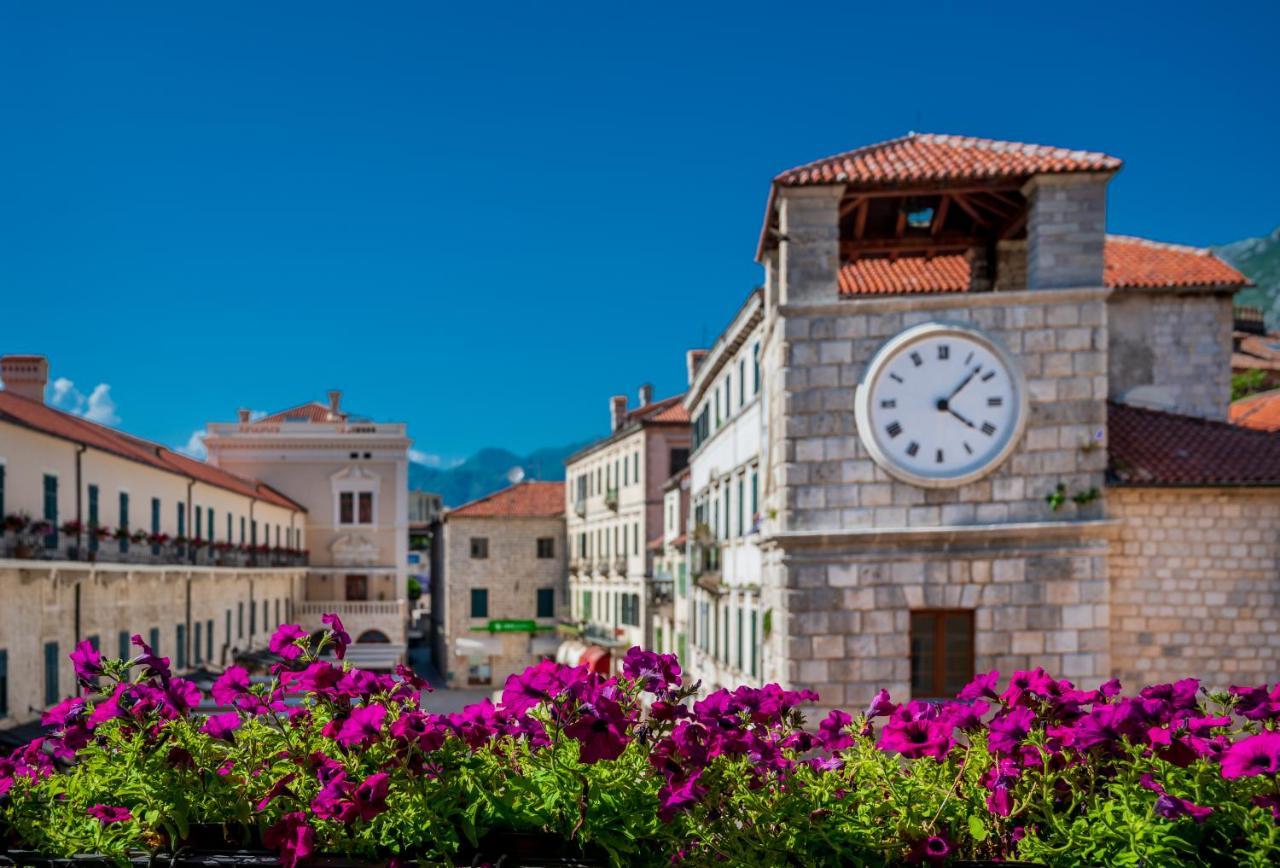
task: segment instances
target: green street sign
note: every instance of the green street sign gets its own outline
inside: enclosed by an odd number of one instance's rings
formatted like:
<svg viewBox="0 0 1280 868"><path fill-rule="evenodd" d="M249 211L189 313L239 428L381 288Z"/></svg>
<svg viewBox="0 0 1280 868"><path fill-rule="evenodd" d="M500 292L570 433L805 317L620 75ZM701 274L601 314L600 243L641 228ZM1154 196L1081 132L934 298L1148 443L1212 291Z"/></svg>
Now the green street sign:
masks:
<svg viewBox="0 0 1280 868"><path fill-rule="evenodd" d="M478 626L470 628L476 632L503 633L535 633L555 630L555 625L539 625L535 620L519 619L497 619L489 621L485 626Z"/></svg>

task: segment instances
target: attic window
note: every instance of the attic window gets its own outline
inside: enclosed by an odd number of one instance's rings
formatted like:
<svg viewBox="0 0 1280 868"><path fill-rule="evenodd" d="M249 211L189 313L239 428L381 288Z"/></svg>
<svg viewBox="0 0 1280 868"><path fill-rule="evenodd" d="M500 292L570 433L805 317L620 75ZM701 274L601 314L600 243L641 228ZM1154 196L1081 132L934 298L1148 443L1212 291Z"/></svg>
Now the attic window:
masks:
<svg viewBox="0 0 1280 868"><path fill-rule="evenodd" d="M916 229L928 229L932 224L934 213L934 207L920 207L912 209L908 206L904 206L906 209L906 221L909 228Z"/></svg>

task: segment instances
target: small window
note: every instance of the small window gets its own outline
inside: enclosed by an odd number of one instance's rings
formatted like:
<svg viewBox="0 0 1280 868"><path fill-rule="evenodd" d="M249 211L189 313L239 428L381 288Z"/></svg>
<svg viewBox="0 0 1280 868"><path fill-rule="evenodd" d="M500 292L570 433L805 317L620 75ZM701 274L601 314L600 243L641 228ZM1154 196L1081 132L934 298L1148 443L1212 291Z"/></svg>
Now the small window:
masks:
<svg viewBox="0 0 1280 868"><path fill-rule="evenodd" d="M537 559L549 559L555 557L555 551L554 538L550 537L538 538L536 542Z"/></svg>
<svg viewBox="0 0 1280 868"><path fill-rule="evenodd" d="M470 590L471 618L488 618L488 593L487 589L473 589Z"/></svg>
<svg viewBox="0 0 1280 868"><path fill-rule="evenodd" d="M201 662L203 632L201 621L195 621L194 626L193 657L194 664L198 666Z"/></svg>
<svg viewBox="0 0 1280 868"><path fill-rule="evenodd" d="M131 641L131 634L127 631L120 631L118 634L118 657L122 660L128 660L132 658Z"/></svg>
<svg viewBox="0 0 1280 868"><path fill-rule="evenodd" d="M554 617L554 588L541 588L537 590L537 604L536 617L541 618L549 618Z"/></svg>
<svg viewBox="0 0 1280 868"><path fill-rule="evenodd" d="M974 618L973 611L937 610L912 612L910 621L911 685L913 698L949 699L954 697L974 676Z"/></svg>
<svg viewBox="0 0 1280 868"><path fill-rule="evenodd" d="M472 559L488 559L488 537L472 537L470 540L470 551Z"/></svg>
<svg viewBox="0 0 1280 868"><path fill-rule="evenodd" d="M0 718L7 717L9 712L8 689L7 654L7 650L0 649Z"/></svg>
<svg viewBox="0 0 1280 868"><path fill-rule="evenodd" d="M354 523L354 492L341 492L339 495L339 523L346 525Z"/></svg>
<svg viewBox="0 0 1280 868"><path fill-rule="evenodd" d="M359 523L367 525L373 524L373 492L358 492L358 507ZM278 541L278 528L277 530L277 543Z"/></svg>
<svg viewBox="0 0 1280 868"><path fill-rule="evenodd" d="M186 649L186 628L185 624L178 624L175 629L176 647L176 668L180 670L187 668Z"/></svg>
<svg viewBox="0 0 1280 868"><path fill-rule="evenodd" d="M59 647L57 642L49 642L44 645L45 663L45 704L50 707L60 700L58 665L59 659Z"/></svg>

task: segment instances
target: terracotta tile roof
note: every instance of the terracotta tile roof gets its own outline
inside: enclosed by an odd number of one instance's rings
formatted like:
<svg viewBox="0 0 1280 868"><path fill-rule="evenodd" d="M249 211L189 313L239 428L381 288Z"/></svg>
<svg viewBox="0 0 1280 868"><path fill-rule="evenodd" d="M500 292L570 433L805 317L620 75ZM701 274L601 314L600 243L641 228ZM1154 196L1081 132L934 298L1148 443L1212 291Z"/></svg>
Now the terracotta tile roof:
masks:
<svg viewBox="0 0 1280 868"><path fill-rule="evenodd" d="M81 444L159 469L230 491L294 510L305 511L304 507L269 486L185 456L159 445L58 410L43 403L0 390L0 419L62 439Z"/></svg>
<svg viewBox="0 0 1280 868"><path fill-rule="evenodd" d="M1229 415L1231 422L1237 425L1256 430L1270 432L1280 431L1280 390L1272 390L1240 399L1230 404Z"/></svg>
<svg viewBox="0 0 1280 868"><path fill-rule="evenodd" d="M1280 485L1280 434L1266 433L1231 424L1114 403L1108 403L1109 479L1115 484L1144 486Z"/></svg>
<svg viewBox="0 0 1280 868"><path fill-rule="evenodd" d="M1205 249L1167 244L1124 236L1108 235L1104 245L1104 284L1110 288L1209 287L1232 288L1247 285L1247 278ZM970 281L970 267L967 257L961 254L949 254L930 257L904 256L895 259L866 257L842 265L838 277L839 295L844 296L954 292L968 291Z"/></svg>
<svg viewBox="0 0 1280 868"><path fill-rule="evenodd" d="M1244 334L1237 332L1235 334L1240 354L1258 359L1260 361L1275 361L1280 360L1280 336Z"/></svg>
<svg viewBox="0 0 1280 868"><path fill-rule="evenodd" d="M1264 358L1243 353L1233 353L1231 359L1231 366L1234 371L1242 371L1254 369L1264 370L1280 370L1280 359Z"/></svg>
<svg viewBox="0 0 1280 868"><path fill-rule="evenodd" d="M628 412L625 424L631 424L638 421L647 423L668 424L686 424L690 421L688 413L681 403L685 395L680 394L636 408Z"/></svg>
<svg viewBox="0 0 1280 868"><path fill-rule="evenodd" d="M325 422L340 421L347 418L347 413L340 412L335 415L331 413L328 405L320 402L308 402L308 403L269 415L257 421L277 423L291 421Z"/></svg>
<svg viewBox="0 0 1280 868"><path fill-rule="evenodd" d="M934 257L862 258L842 265L838 273L839 294L843 296L883 294L962 292L968 290L970 285L970 265L965 255L943 255Z"/></svg>
<svg viewBox="0 0 1280 868"><path fill-rule="evenodd" d="M1164 243L1128 236L1108 235L1104 249L1104 283L1112 288L1145 288L1169 286L1217 286L1237 288L1250 283L1245 276L1215 256L1207 249Z"/></svg>
<svg viewBox="0 0 1280 868"><path fill-rule="evenodd" d="M446 512L446 519L454 517L554 517L563 515L565 511L564 482L526 481L509 487Z"/></svg>
<svg viewBox="0 0 1280 868"><path fill-rule="evenodd" d="M1122 161L1104 154L1043 146L948 135L911 133L899 138L866 146L790 169L775 176L775 183L782 186L800 186L844 183L874 185L1028 177L1035 174L1050 173L1116 171L1121 167Z"/></svg>

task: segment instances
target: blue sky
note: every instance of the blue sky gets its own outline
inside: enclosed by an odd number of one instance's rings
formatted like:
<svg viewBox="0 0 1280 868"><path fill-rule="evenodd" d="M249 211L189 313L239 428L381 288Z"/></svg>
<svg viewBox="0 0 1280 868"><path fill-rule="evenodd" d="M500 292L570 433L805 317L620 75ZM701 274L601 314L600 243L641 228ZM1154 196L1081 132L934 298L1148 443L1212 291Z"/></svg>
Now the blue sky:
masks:
<svg viewBox="0 0 1280 868"><path fill-rule="evenodd" d="M407 421L420 451L453 459L490 444L520 451L587 438L607 425L607 396L652 381L663 396L683 388L683 350L713 339L760 277L752 255L770 177L788 166L916 129L1104 150L1128 161L1111 188L1110 230L1200 245L1266 233L1279 222L1277 4L1149 4L884 4L438 4L293 4L4 4L0 24L0 352L47 353L64 403L170 445L183 445L206 421L233 419L237 407L275 410L343 388L347 407L381 419Z"/></svg>

